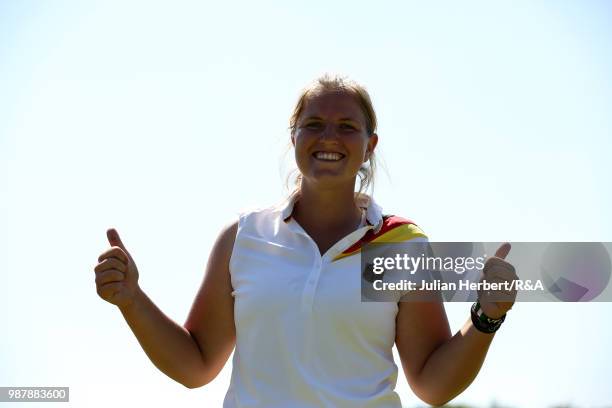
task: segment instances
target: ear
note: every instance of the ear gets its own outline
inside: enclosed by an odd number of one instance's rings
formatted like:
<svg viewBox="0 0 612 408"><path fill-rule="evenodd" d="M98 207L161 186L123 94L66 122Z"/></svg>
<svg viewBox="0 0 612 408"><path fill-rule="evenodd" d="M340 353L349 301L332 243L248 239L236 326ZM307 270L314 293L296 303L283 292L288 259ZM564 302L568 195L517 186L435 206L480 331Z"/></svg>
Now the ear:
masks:
<svg viewBox="0 0 612 408"><path fill-rule="evenodd" d="M295 148L295 137L293 131L291 134L291 142L294 148Z"/></svg>
<svg viewBox="0 0 612 408"><path fill-rule="evenodd" d="M366 152L364 162L365 162L369 160L377 145L378 141L378 135L374 132L369 138Z"/></svg>

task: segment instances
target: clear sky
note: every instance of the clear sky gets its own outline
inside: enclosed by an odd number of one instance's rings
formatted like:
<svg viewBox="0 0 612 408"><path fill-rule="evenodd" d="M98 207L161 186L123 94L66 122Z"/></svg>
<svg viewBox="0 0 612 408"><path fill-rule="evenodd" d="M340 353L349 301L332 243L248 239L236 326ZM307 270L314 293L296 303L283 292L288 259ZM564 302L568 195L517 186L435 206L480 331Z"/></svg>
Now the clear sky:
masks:
<svg viewBox="0 0 612 408"><path fill-rule="evenodd" d="M378 174L374 195L385 211L414 219L434 241L612 241L612 196L610 186L612 142L612 3L601 1L427 2L310 1L306 2L82 2L0 1L0 314L0 386L70 386L72 407L103 407L122 401L190 407L220 406L229 382L231 362L211 385L191 391L167 378L150 363L117 309L96 296L93 270L99 254L108 247L105 230L114 226L139 265L141 286L166 314L183 324L199 285L211 246L220 229L242 209L276 203L284 196L283 180L294 159L286 151L288 118L301 88L325 71L343 73L364 84L371 93L380 121L378 153L387 168ZM560 403L602 408L612 403L611 303L516 303L492 344L482 370L473 384L454 401L486 406L493 402L513 407L548 407ZM469 303L446 304L453 333L469 318ZM397 389L406 407L420 405L400 371Z"/></svg>

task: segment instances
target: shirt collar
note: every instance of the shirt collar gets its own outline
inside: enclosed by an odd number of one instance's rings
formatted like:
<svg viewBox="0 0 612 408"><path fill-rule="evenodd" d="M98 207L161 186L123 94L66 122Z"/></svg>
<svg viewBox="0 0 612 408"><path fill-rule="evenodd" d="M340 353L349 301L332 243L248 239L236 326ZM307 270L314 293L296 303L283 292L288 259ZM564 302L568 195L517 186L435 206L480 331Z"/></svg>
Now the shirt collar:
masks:
<svg viewBox="0 0 612 408"><path fill-rule="evenodd" d="M366 219L368 223L374 227L374 234L381 230L383 224L382 209L374 200L371 196L363 193L355 193L355 199L358 207L366 209ZM283 221L287 222L290 217L291 217L295 203L299 197L299 192L295 191L288 196L280 205L279 208Z"/></svg>

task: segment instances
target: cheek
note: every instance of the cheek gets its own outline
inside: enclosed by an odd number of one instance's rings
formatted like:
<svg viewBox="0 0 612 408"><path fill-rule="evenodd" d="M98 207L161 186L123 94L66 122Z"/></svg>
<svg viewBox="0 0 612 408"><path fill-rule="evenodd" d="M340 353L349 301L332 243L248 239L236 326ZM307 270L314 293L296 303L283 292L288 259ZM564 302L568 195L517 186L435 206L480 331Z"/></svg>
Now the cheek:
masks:
<svg viewBox="0 0 612 408"><path fill-rule="evenodd" d="M303 139L301 138L296 138L295 140L294 149L294 153L296 157L297 158L305 148Z"/></svg>
<svg viewBox="0 0 612 408"><path fill-rule="evenodd" d="M309 164L308 163L309 158L307 154L308 150L309 143L308 142L308 138L302 137L295 137L294 153L294 157L295 161L298 166L298 168L302 169Z"/></svg>
<svg viewBox="0 0 612 408"><path fill-rule="evenodd" d="M312 143L316 142L316 137L307 135L308 134L297 134L294 138L294 148L296 156L300 155L305 153L304 152L308 150Z"/></svg>
<svg viewBox="0 0 612 408"><path fill-rule="evenodd" d="M357 136L346 140L348 147L350 144L350 150L355 153L352 153L362 158L365 156L367 149L368 145L367 144L367 140L362 136Z"/></svg>

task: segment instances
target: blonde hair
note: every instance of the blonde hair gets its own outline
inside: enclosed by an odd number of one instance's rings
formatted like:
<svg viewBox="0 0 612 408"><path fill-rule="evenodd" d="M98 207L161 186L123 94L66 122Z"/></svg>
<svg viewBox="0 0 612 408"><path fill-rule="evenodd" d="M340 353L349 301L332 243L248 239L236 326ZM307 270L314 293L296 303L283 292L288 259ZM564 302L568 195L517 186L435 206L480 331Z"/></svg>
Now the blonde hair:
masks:
<svg viewBox="0 0 612 408"><path fill-rule="evenodd" d="M369 137L376 132L377 124L376 114L369 94L364 86L344 76L327 74L326 73L314 81L302 90L289 121L289 129L292 135L295 133L298 120L304 109L306 104L311 97L316 96L328 91L345 92L353 96L358 103L364 115L366 124L366 130ZM373 151L369 157L367 162L362 165L358 171L358 175L360 179L359 193L365 192L370 187L373 191L375 170L377 166L375 154ZM296 168L287 178L286 182L288 187L291 176L297 172L298 174L295 180L293 194L297 192L301 182L302 176Z"/></svg>

